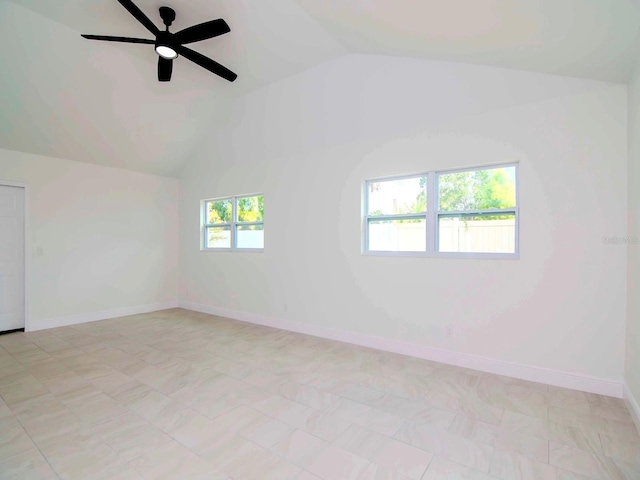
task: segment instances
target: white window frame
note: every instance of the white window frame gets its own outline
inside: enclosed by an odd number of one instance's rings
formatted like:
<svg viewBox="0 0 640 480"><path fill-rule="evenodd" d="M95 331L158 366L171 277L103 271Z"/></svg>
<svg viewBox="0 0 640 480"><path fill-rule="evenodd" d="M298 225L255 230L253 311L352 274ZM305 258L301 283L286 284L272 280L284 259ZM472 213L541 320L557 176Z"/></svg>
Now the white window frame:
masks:
<svg viewBox="0 0 640 480"><path fill-rule="evenodd" d="M263 252L265 248L241 248L237 247L237 230L238 226L243 226L262 225L264 234L264 220L255 222L241 222L237 220L238 206L238 200L245 198L260 196L265 196L261 193L254 193L250 194L246 194L205 199L201 201L201 224L200 247L201 251L223 251L246 252ZM208 218L207 204L213 202L223 201L228 199L232 204L232 211L231 222L219 223L208 223ZM228 226L230 230L230 241L231 247L208 247L208 228L213 227L226 227Z"/></svg>
<svg viewBox="0 0 640 480"><path fill-rule="evenodd" d="M520 222L519 207L520 203L519 198L520 185L519 178L519 162L472 166L456 169L423 172L414 174L385 177L365 180L363 185L362 196L362 240L361 251L362 255L379 256L447 258L504 259L519 259L519 226ZM503 209L465 210L459 211L439 211L438 186L438 179L440 175L453 173L514 167L515 171L516 198L515 207ZM438 221L439 215L472 214L489 214L494 215L504 213L515 213L515 247L513 253L482 252L438 252ZM400 180L426 177L426 193L427 205L426 212L394 215L369 215L368 203L369 199L370 184L386 181ZM426 251L375 251L369 250L369 233L368 224L370 219L380 219L382 218L391 220L406 218L424 218L426 222Z"/></svg>

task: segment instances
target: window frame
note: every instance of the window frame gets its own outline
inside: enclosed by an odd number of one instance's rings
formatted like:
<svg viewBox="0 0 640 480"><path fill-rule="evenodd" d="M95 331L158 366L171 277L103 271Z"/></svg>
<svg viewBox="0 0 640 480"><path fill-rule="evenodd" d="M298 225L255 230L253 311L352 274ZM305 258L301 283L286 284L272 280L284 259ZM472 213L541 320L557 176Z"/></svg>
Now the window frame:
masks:
<svg viewBox="0 0 640 480"><path fill-rule="evenodd" d="M488 164L443 170L437 170L397 176L388 176L365 180L363 184L362 197L362 237L361 254L371 256L419 257L438 258L510 259L519 259L520 252L519 243L519 237L520 216L519 212L520 200L519 162L508 162L510 163ZM439 202L438 181L440 176L446 174L511 167L515 169L515 207L503 209L492 209L449 211L440 210ZM515 216L514 253L494 252L439 252L439 224L438 220L440 216L457 214L462 215L472 214L481 215L497 215L512 212ZM426 212L394 215L369 215L369 198L370 184L386 181L400 180L426 177ZM424 218L426 222L425 226L426 244L426 251L389 251L369 250L369 220L382 218L391 220L406 218Z"/></svg>
<svg viewBox="0 0 640 480"><path fill-rule="evenodd" d="M264 201L264 193L252 193L250 194L245 194L230 196L211 198L201 200L201 211L200 218L201 222L200 247L200 251L253 252L263 252L265 248L239 248L237 245L237 230L239 226L246 226L261 225L264 236L264 214L262 221L250 222L243 222L238 220L238 201L241 199L262 196ZM214 202L224 201L226 200L231 201L232 207L231 221L219 223L208 223L208 213L207 204ZM208 229L213 227L229 227L230 233L230 247L208 247Z"/></svg>

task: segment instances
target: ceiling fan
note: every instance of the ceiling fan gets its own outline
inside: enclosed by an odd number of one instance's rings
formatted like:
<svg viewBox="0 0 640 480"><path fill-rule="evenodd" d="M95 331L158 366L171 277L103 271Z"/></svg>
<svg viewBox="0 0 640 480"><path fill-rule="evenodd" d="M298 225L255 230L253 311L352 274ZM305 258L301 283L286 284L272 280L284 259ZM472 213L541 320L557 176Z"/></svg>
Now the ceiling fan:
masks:
<svg viewBox="0 0 640 480"><path fill-rule="evenodd" d="M88 39L128 43L151 44L155 45L155 51L159 55L158 66L158 80L162 82L170 81L173 68L173 60L180 55L215 74L231 82L237 78L237 74L211 59L184 46L186 44L206 40L229 32L230 28L223 18L206 22L187 28L175 33L169 32L169 28L175 19L176 15L175 11L168 7L160 7L159 13L167 30L162 31L130 0L117 0L120 4L148 30L155 36L155 40L124 37L82 34L81 36Z"/></svg>

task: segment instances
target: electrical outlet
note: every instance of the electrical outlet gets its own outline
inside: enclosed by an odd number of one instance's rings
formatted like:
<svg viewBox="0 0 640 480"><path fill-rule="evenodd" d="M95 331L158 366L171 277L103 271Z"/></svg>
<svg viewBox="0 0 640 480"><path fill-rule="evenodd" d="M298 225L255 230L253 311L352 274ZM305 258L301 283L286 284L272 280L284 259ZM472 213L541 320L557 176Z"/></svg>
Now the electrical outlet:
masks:
<svg viewBox="0 0 640 480"><path fill-rule="evenodd" d="M446 325L444 329L444 333L445 337L450 338L453 336L453 326L451 325Z"/></svg>

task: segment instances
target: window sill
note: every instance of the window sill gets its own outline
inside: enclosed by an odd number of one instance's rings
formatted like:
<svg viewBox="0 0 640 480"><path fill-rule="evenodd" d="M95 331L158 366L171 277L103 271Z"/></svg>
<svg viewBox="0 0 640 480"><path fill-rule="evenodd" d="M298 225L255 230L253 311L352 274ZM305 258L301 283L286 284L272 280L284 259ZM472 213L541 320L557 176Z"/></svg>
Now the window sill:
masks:
<svg viewBox="0 0 640 480"><path fill-rule="evenodd" d="M250 253L260 253L264 252L264 249L250 248L201 248L200 251L203 252L237 252L241 253L245 252Z"/></svg>
<svg viewBox="0 0 640 480"><path fill-rule="evenodd" d="M425 252L405 252L383 251L366 251L361 253L363 256L384 257L410 257L444 259L468 259L491 260L519 260L519 253L484 253L444 252L435 253Z"/></svg>

